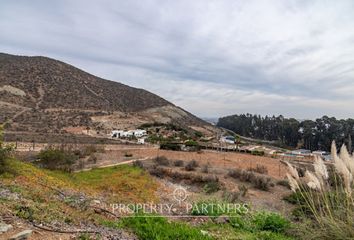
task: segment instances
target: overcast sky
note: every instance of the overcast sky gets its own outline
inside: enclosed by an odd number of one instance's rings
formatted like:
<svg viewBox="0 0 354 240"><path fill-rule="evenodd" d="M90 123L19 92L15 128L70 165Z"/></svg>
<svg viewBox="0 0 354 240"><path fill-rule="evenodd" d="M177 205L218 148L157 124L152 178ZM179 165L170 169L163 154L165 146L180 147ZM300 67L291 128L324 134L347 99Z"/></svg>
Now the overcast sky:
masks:
<svg viewBox="0 0 354 240"><path fill-rule="evenodd" d="M0 52L23 55L43 55L67 62L98 76L149 90L201 117L213 117L237 113L281 114L302 119L319 117L325 114L342 118L354 117L354 0L285 1L281 0L254 1L220 0L211 1L203 0L159 0L121 0L102 1L78 0L0 0Z"/></svg>

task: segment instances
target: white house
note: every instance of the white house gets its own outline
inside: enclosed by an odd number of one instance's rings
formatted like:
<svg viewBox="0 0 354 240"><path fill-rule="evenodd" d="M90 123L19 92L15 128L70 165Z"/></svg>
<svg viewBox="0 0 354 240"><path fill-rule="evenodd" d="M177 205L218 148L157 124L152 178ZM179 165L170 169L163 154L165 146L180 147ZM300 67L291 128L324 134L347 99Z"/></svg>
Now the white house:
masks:
<svg viewBox="0 0 354 240"><path fill-rule="evenodd" d="M123 137L124 131L120 130L113 130L111 133L111 137L114 138L119 138Z"/></svg>
<svg viewBox="0 0 354 240"><path fill-rule="evenodd" d="M137 129L135 130L130 130L126 131L120 130L113 130L111 133L111 137L114 138L127 138L132 137L134 136L139 138L147 135L147 134L146 130Z"/></svg>
<svg viewBox="0 0 354 240"><path fill-rule="evenodd" d="M132 130L134 131L133 135L137 137L142 137L147 135L147 134L146 130L136 129L138 130Z"/></svg>
<svg viewBox="0 0 354 240"><path fill-rule="evenodd" d="M232 136L225 136L220 138L220 142L222 142L230 144L234 144L235 142L235 138Z"/></svg>
<svg viewBox="0 0 354 240"><path fill-rule="evenodd" d="M298 149L291 151L291 154L296 155L310 155L311 153L311 151L306 149Z"/></svg>

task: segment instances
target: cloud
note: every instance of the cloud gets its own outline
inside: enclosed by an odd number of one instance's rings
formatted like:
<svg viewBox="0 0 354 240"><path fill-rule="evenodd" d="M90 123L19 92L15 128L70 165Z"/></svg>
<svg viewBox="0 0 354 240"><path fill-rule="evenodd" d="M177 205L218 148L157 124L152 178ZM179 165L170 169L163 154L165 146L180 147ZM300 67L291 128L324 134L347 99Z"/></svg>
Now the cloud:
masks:
<svg viewBox="0 0 354 240"><path fill-rule="evenodd" d="M350 107L354 102L350 89L354 89L354 14L354 2L350 0L335 1L323 0L306 1L302 0L240 1L227 0L213 1L196 0L166 1L123 1L110 0L100 1L53 1L35 0L30 2L5 0L0 2L0 51L24 55L43 55L66 61L87 71L106 78L149 90L200 116L217 116L234 113L249 112L265 114L280 114L301 118L313 118L326 114L341 117L351 117L354 113Z"/></svg>

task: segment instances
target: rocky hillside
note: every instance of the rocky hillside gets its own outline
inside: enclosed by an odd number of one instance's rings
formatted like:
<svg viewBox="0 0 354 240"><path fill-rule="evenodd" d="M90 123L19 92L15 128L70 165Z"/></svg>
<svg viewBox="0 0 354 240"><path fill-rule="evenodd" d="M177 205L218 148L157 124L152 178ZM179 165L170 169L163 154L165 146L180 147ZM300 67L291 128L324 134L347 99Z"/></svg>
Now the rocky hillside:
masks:
<svg viewBox="0 0 354 240"><path fill-rule="evenodd" d="M68 129L78 132L88 127L91 129L109 131L115 128L126 128L135 127L150 122L174 123L191 129L204 127L210 130L210 126L198 118L160 97L145 90L135 88L116 82L103 79L92 75L70 65L47 57L30 57L9 55L0 53L0 123L7 122L7 131L55 133L62 133Z"/></svg>

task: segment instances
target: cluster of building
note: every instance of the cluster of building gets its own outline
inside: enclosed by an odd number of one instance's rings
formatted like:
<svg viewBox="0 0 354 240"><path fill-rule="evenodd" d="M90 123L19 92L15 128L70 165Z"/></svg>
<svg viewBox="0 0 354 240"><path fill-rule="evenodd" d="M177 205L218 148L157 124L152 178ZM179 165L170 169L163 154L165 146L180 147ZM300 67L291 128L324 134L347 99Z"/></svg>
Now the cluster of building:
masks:
<svg viewBox="0 0 354 240"><path fill-rule="evenodd" d="M145 130L140 129L136 129L134 130L126 130L128 131L122 130L113 130L111 133L111 137L114 138L134 138L132 137L138 138L138 142L140 143L144 143L144 137L147 136L147 131Z"/></svg>
<svg viewBox="0 0 354 240"><path fill-rule="evenodd" d="M286 154L288 154L296 156L320 156L322 159L327 160L331 160L331 156L329 152L319 150L310 152L312 151L311 150L303 149L296 149L298 150L294 150Z"/></svg>

